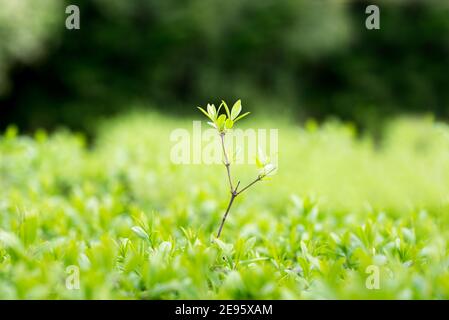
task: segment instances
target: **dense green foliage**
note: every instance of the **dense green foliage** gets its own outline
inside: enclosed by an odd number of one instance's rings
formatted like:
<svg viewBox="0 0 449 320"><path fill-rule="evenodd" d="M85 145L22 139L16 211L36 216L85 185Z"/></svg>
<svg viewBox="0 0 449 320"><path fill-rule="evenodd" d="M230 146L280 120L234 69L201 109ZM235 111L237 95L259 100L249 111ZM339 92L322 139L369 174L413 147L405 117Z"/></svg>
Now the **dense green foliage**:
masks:
<svg viewBox="0 0 449 320"><path fill-rule="evenodd" d="M430 119L408 119L395 121L384 132L383 140L375 144L369 137L357 138L351 126L330 122L319 128L311 121L303 129L283 120L252 119L254 127L279 127L279 170L275 178L254 187L257 192L246 193L234 206L220 241L213 239L227 200L222 197L227 192L226 175L223 166L173 165L169 160L171 130L181 127L191 128L190 120L177 121L154 114L136 114L106 122L98 128L98 140L89 148L81 135L63 131L50 135L38 130L33 138L19 135L11 126L0 139L0 298L328 298L449 298L448 210L449 198L449 128ZM67 290L66 285L66 266L80 266L80 290ZM377 265L380 269L380 290L369 290L365 285L368 265ZM254 176L253 169L238 165L234 168L242 178Z"/></svg>
<svg viewBox="0 0 449 320"><path fill-rule="evenodd" d="M0 64L7 63L12 84L11 91L0 99L0 103L4 116L0 117L0 126L5 127L12 121L28 128L51 127L63 123L79 128L87 128L94 115L110 114L128 107L129 102L152 103L165 110L168 104L180 113L184 107L204 103L217 97L232 101L239 98L277 112L292 111L295 115L322 118L332 115L373 126L380 119L399 111L414 112L433 112L440 116L448 116L449 32L448 1L432 0L400 1L375 1L381 7L381 30L369 31L365 29L366 1L270 0L185 1L171 0L70 0L66 4L79 4L81 12L81 31L68 31L64 26L64 3L49 0L39 3L39 10L34 10L30 0L22 1L29 10L21 10L21 20L18 24L10 9L17 0L4 0L9 6L2 6L2 14L12 18L13 24L0 18L0 34L12 35L0 40ZM43 50L39 63L23 65L19 56L25 53L32 58ZM6 46L18 47L4 61L1 49ZM24 42L22 33L32 36L34 41L26 39L26 49L15 44ZM10 28L21 30L18 37ZM45 26L45 38L39 31ZM0 77L5 75L0 65Z"/></svg>

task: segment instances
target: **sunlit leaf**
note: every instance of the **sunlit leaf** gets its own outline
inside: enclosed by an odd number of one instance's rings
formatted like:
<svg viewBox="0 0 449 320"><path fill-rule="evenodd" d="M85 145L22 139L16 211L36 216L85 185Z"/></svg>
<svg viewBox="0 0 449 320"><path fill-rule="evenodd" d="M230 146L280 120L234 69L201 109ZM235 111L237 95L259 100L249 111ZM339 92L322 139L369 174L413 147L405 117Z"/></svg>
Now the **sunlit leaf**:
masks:
<svg viewBox="0 0 449 320"><path fill-rule="evenodd" d="M223 114L219 116L216 121L217 126L220 131L224 130L225 123L226 119L226 116Z"/></svg>
<svg viewBox="0 0 449 320"><path fill-rule="evenodd" d="M231 116L229 117L233 120L237 118L240 113L242 109L241 102L241 100L238 100L233 106L231 112Z"/></svg>
<svg viewBox="0 0 449 320"><path fill-rule="evenodd" d="M250 114L250 112L247 112L239 116L235 119L234 118L234 122L235 122L242 119L243 118Z"/></svg>
<svg viewBox="0 0 449 320"><path fill-rule="evenodd" d="M144 229L139 226L133 226L131 229L137 236L143 239L148 240L149 240L149 236L145 231Z"/></svg>
<svg viewBox="0 0 449 320"><path fill-rule="evenodd" d="M211 119L215 119L217 118L217 114L215 106L212 104L208 104L207 107L207 111L210 116Z"/></svg>
<svg viewBox="0 0 449 320"><path fill-rule="evenodd" d="M231 114L229 108L226 103L226 102L222 100L222 103L224 107L228 118L231 118Z"/></svg>
<svg viewBox="0 0 449 320"><path fill-rule="evenodd" d="M212 121L214 121L214 120L203 108L199 107L196 107L205 115Z"/></svg>
<svg viewBox="0 0 449 320"><path fill-rule="evenodd" d="M231 129L233 127L234 121L233 121L230 119L226 119L225 126L227 129Z"/></svg>

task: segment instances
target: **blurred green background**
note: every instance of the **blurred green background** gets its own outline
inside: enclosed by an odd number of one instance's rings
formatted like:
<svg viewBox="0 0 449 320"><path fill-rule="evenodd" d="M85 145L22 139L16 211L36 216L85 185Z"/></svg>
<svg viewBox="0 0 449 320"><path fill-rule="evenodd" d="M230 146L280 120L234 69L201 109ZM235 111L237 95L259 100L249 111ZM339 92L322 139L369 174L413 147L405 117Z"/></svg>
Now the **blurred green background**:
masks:
<svg viewBox="0 0 449 320"><path fill-rule="evenodd" d="M381 30L365 29L366 1L250 0L207 1L79 0L66 1L54 0L30 1L0 0L0 127L14 122L22 129L53 128L62 124L78 129L92 131L99 116L108 116L129 109L131 105L151 106L178 115L192 112L195 106L220 99L232 101L241 98L250 110L284 113L300 121L310 117L321 119L336 116L365 128L375 129L382 120L401 113L430 113L447 118L449 111L449 25L447 1L373 1L381 7ZM74 31L65 29L65 7L69 4L77 4L81 11L81 29Z"/></svg>

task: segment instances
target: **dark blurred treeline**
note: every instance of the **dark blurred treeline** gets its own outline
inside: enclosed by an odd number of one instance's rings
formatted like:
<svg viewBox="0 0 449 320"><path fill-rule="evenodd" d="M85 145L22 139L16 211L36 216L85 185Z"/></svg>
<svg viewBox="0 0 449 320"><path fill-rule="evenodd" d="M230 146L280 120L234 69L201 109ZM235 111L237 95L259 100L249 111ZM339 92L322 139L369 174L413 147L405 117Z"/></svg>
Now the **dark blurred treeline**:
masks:
<svg viewBox="0 0 449 320"><path fill-rule="evenodd" d="M63 124L82 130L93 125L98 116L112 115L136 105L149 106L175 114L194 112L194 107L212 101L242 99L249 109L292 114L299 119L310 117L322 119L333 115L369 127L390 116L405 112L430 112L442 117L449 116L449 1L378 1L258 0L183 0L74 0L70 1L42 0L39 7L31 0L23 1L29 7L21 9L8 4L16 0L5 0L10 14L0 16L0 87L1 128L12 122L27 130L42 127L50 128ZM65 7L69 4L77 4L81 11L81 30L65 30ZM381 11L380 30L366 30L365 25L365 7L372 3L378 4Z"/></svg>

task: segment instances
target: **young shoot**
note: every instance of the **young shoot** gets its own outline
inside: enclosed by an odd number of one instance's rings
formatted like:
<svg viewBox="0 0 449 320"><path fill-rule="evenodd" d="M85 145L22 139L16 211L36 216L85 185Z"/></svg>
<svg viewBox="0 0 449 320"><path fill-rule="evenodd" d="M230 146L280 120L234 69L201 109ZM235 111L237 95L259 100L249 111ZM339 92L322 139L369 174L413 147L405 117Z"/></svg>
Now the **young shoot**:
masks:
<svg viewBox="0 0 449 320"><path fill-rule="evenodd" d="M223 100L217 110L214 104L208 104L206 108L197 107L209 120L208 124L217 130L219 135L223 153L223 163L226 169L227 177L231 196L217 233L217 239L221 235L224 224L234 201L238 196L258 182L263 180L275 173L276 168L263 153L259 148L259 153L256 157L256 164L259 169L259 172L256 178L245 186L239 189L240 184L240 180L234 185L231 172L231 165L225 143L225 136L234 126L239 121L251 113L248 112L241 114L242 109L241 100L238 100L230 110L228 106ZM223 107L224 109L224 113L219 114Z"/></svg>

